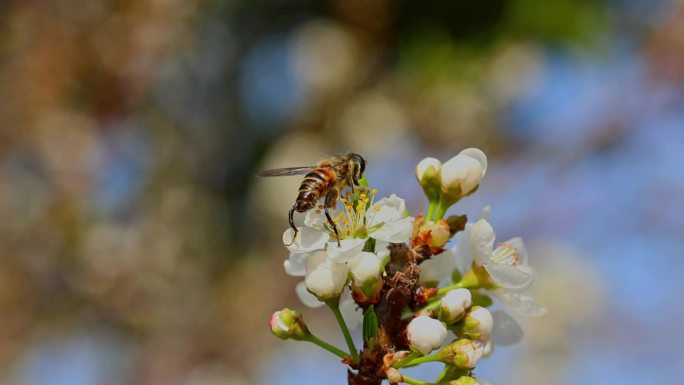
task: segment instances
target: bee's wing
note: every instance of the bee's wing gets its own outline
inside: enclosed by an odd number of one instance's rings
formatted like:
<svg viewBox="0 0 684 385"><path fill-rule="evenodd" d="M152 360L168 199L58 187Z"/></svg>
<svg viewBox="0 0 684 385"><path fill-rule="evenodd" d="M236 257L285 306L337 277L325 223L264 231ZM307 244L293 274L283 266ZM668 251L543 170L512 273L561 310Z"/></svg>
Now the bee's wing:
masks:
<svg viewBox="0 0 684 385"><path fill-rule="evenodd" d="M295 175L302 175L306 174L316 168L318 166L302 166L300 167L295 167L283 168L264 170L257 173L256 176L261 177L288 176Z"/></svg>

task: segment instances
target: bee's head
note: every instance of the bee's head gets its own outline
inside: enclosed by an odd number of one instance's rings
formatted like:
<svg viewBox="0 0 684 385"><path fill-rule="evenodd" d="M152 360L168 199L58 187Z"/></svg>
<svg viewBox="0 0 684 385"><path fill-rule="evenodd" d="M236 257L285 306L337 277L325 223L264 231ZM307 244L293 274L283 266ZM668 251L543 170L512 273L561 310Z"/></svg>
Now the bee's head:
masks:
<svg viewBox="0 0 684 385"><path fill-rule="evenodd" d="M354 153L350 153L349 155L353 165L353 178L358 181L363 175L365 171L365 160L361 155Z"/></svg>

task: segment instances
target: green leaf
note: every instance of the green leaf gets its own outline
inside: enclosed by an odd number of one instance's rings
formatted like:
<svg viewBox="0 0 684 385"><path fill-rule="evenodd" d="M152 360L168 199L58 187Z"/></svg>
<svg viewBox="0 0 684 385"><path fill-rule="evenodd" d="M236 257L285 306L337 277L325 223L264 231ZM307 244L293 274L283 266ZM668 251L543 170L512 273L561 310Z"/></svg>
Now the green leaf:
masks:
<svg viewBox="0 0 684 385"><path fill-rule="evenodd" d="M378 322L377 315L374 310L374 306L372 305L364 312L363 327L363 333L364 343L372 349L377 341L378 327Z"/></svg>

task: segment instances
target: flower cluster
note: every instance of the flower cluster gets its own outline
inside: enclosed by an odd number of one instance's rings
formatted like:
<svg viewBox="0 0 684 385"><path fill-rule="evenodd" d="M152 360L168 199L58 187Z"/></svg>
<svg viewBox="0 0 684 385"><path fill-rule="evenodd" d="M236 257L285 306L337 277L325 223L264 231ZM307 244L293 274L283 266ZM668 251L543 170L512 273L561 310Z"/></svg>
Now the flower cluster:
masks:
<svg viewBox="0 0 684 385"><path fill-rule="evenodd" d="M494 345L512 344L520 340L523 331L511 316L502 310L489 311L495 297L517 314L541 316L545 311L525 292L533 282L535 271L528 265L526 248L519 237L495 244L496 236L489 222L490 208L485 207L477 221L469 222L464 214L445 217L447 210L461 199L475 192L487 170L487 158L482 151L470 147L443 163L434 158L425 158L416 166L416 177L428 200L427 212L413 217L407 212L404 200L393 194L376 200L377 190L368 188L365 178L353 194L350 190L341 198L330 223L320 206L307 212L304 222L293 239L294 231L288 228L283 235L283 241L290 253L283 266L289 275L305 277L295 290L303 303L312 307L327 305L334 313L347 343L347 352L322 341L310 333L299 314L287 308L274 314L270 322L273 333L279 337L312 342L340 357L353 371L349 378L349 384L378 383L387 378L391 383L429 384L403 375L400 369L433 361L441 362L446 366L434 384L484 384L473 376L473 370L480 359L491 354ZM347 328L363 323L363 348L358 350Z"/></svg>

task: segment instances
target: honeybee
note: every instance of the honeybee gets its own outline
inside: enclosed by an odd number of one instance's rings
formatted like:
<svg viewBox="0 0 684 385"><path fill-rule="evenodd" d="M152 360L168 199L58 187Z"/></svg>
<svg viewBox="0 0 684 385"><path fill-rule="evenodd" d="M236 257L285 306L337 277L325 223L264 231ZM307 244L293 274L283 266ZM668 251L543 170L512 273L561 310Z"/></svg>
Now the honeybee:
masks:
<svg viewBox="0 0 684 385"><path fill-rule="evenodd" d="M339 194L346 187L350 187L353 194L356 187L360 187L359 181L362 177L365 170L365 160L361 155L354 153L343 155L332 156L324 159L316 165L310 166L282 168L260 171L257 176L263 177L305 175L301 185L295 202L288 214L289 224L294 231L293 243L299 231L293 221L294 212L303 213L315 207L318 200L324 198L323 206L326 218L337 238L338 247L341 243L338 230L329 212L330 208L335 207Z"/></svg>

